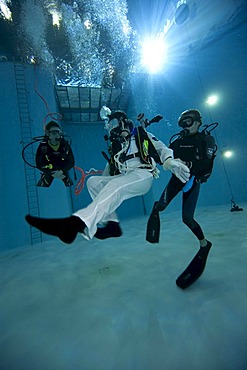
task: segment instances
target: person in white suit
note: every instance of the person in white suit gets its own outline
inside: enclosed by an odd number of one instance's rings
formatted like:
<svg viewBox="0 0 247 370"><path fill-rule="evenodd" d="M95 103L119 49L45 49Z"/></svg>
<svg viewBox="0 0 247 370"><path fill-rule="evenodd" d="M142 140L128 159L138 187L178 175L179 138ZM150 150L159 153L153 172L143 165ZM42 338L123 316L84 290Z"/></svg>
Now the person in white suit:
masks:
<svg viewBox="0 0 247 370"><path fill-rule="evenodd" d="M147 193L150 189L152 185L154 177L157 177L158 170L156 163L162 164L165 170L169 170L173 173L185 184L189 179L190 173L188 167L179 160L173 158L173 151L141 126L136 127L123 111L116 111L112 113L109 108L103 106L100 112L101 118L105 120L105 127L108 131L110 144L109 152L110 156L105 170L102 176L95 176L90 178L87 182L88 190L93 200L88 206L76 212L68 218L47 219L27 215L26 220L31 226L35 227L44 233L56 236L65 243L72 244L78 233L88 240L94 237L101 239L105 239L111 237L120 237L122 233L117 216L115 212L120 205L126 200L137 196L141 196Z"/></svg>

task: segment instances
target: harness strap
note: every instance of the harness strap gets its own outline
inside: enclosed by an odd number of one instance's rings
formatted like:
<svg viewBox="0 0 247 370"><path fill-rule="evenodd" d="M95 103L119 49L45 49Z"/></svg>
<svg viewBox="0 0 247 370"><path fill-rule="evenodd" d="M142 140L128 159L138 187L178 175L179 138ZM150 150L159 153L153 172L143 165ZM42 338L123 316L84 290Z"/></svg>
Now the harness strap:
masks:
<svg viewBox="0 0 247 370"><path fill-rule="evenodd" d="M128 154L130 155L125 156L122 158L120 159L124 162L128 160L131 159L138 157L139 157L140 159L141 155L138 151L138 153Z"/></svg>

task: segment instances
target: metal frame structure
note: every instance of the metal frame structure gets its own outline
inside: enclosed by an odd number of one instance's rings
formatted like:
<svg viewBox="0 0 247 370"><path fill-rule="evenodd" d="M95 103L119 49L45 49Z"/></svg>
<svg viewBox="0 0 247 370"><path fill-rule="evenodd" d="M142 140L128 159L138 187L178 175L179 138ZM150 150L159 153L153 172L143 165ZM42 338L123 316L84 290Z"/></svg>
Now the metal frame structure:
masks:
<svg viewBox="0 0 247 370"><path fill-rule="evenodd" d="M104 105L108 107L112 110L122 110L127 111L132 95L130 87L117 88L113 87L109 88L97 87L88 87L66 86L55 85L55 94L60 114L62 115L64 123L80 123L97 122L101 121L99 114L101 107Z"/></svg>

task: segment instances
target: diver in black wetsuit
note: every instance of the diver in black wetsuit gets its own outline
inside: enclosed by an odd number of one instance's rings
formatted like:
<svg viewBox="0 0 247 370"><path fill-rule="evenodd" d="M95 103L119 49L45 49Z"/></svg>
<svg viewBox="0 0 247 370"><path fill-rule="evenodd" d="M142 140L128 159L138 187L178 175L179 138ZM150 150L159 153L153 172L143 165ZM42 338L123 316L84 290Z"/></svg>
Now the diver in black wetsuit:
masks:
<svg viewBox="0 0 247 370"><path fill-rule="evenodd" d="M67 140L62 137L62 133L59 125L54 121L50 121L45 127L45 135L44 140L42 140L37 149L36 156L36 165L38 169L42 172L40 179L37 184L37 186L42 187L49 187L55 178L61 179L64 183L67 188L73 185L73 181L71 179L69 175L69 170L74 167L75 161L73 153L70 145Z"/></svg>
<svg viewBox="0 0 247 370"><path fill-rule="evenodd" d="M173 175L164 190L158 202L155 203L147 225L147 234L146 238L148 242L155 243L159 242L160 221L159 216L159 212L165 210L170 203L179 192L183 190L182 213L182 217L183 221L190 229L199 241L201 253L207 255L212 244L205 237L201 227L194 218L194 214L200 190L201 183L206 182L212 171L213 161L215 155L216 147L214 138L208 133L204 131L200 132L198 130L202 123L202 118L200 112L195 109L191 109L182 113L178 121L178 125L183 129L175 140L168 146L173 150L174 158L180 158L187 166L190 170L190 180L184 185L178 178ZM164 168L166 163L165 161Z"/></svg>

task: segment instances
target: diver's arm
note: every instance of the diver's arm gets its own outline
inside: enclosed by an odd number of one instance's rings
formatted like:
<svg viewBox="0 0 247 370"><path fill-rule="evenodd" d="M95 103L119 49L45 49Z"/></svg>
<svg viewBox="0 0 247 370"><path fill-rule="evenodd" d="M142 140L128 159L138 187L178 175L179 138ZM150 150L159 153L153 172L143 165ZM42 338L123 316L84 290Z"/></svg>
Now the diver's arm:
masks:
<svg viewBox="0 0 247 370"><path fill-rule="evenodd" d="M49 172L50 170L44 167L48 166L47 165L47 161L44 154L43 153L41 149L41 146L43 145L39 145L37 149L36 154L35 160L36 162L36 166L40 171L45 172Z"/></svg>
<svg viewBox="0 0 247 370"><path fill-rule="evenodd" d="M169 148L161 141L157 139L154 135L149 132L147 132L148 136L158 153L162 163L163 163L169 158L174 158L173 154L173 150Z"/></svg>
<svg viewBox="0 0 247 370"><path fill-rule="evenodd" d="M64 171L62 172L67 172L72 168L73 168L75 164L75 160L71 147L69 147L66 160L66 166L65 166L62 168L60 168Z"/></svg>

